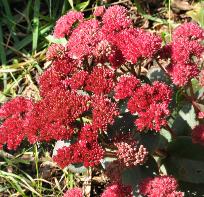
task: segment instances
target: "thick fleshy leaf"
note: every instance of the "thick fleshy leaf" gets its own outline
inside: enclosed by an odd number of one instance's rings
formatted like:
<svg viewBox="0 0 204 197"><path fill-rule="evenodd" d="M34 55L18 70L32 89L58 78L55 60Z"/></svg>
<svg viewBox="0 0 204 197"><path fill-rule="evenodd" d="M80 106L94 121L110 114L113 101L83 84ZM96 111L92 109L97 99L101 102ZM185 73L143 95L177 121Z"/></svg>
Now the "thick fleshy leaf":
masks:
<svg viewBox="0 0 204 197"><path fill-rule="evenodd" d="M123 115L116 118L114 123L113 125L109 125L108 127L108 131L107 133L109 138L113 138L114 136L118 134L123 133L131 132L135 130L135 126L134 121L135 121L135 117L129 113L124 113Z"/></svg>
<svg viewBox="0 0 204 197"><path fill-rule="evenodd" d="M184 135L189 135L192 129L197 125L198 125L198 122L196 118L196 114L194 108L191 103L186 103L179 112L174 122L173 123L172 127L173 131L175 131L177 135L181 136Z"/></svg>
<svg viewBox="0 0 204 197"><path fill-rule="evenodd" d="M204 195L204 184L196 184L184 182L180 181L179 183L180 189L181 191L185 192L185 197L203 197Z"/></svg>
<svg viewBox="0 0 204 197"><path fill-rule="evenodd" d="M147 133L141 132L143 133L137 133L137 136L136 137L140 142L142 144L146 147L150 154L154 153L155 150L159 148L163 148L162 149L166 148L168 142L160 133L156 133L152 131L148 131Z"/></svg>
<svg viewBox="0 0 204 197"><path fill-rule="evenodd" d="M204 147L198 144L193 144L191 138L192 137L178 137L178 138L170 143L168 149L169 156L164 160L164 164L169 175L170 174L171 174L177 178L178 180L186 182L199 184L204 182Z"/></svg>

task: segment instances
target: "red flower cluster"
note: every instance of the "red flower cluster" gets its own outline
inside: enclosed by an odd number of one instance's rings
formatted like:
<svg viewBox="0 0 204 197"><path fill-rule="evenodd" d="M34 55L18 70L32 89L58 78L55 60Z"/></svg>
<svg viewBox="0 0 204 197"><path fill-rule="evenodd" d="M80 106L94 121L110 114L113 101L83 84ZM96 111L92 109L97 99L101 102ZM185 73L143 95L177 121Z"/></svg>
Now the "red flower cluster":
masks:
<svg viewBox="0 0 204 197"><path fill-rule="evenodd" d="M27 116L29 116L34 107L34 105L32 101L21 97L17 97L3 105L0 109L0 118L5 120L4 121L0 127L0 147L1 149L4 144L7 144L8 149L16 149L20 144L23 140L25 138L29 136L29 134L26 128Z"/></svg>
<svg viewBox="0 0 204 197"><path fill-rule="evenodd" d="M159 82L154 82L152 86L146 84L138 88L128 102L128 108L132 114L137 113L138 117L138 119L136 119L135 123L140 131L141 131L146 128L149 129L153 129L157 131L160 131L161 126L165 126L167 123L166 119L168 116L170 112L169 111L168 106L171 100L172 92L170 88L171 87L169 87L163 83Z"/></svg>
<svg viewBox="0 0 204 197"><path fill-rule="evenodd" d="M112 6L108 8L102 18L103 25L102 30L103 33L106 34L113 34L118 32L124 29L128 28L132 26L132 22L130 18L128 17L128 13L127 9L126 9L122 6L116 5L118 6Z"/></svg>
<svg viewBox="0 0 204 197"><path fill-rule="evenodd" d="M93 13L94 16L98 17L102 17L105 12L105 7L103 6L98 6L100 7L96 7Z"/></svg>
<svg viewBox="0 0 204 197"><path fill-rule="evenodd" d="M93 111L92 109L93 123L93 127L96 129L102 129L102 131L106 131L108 124L113 124L114 122L114 118L118 116L119 114L119 112L116 106L116 103L111 102L108 98L101 96L96 96L94 97L93 98L92 103Z"/></svg>
<svg viewBox="0 0 204 197"><path fill-rule="evenodd" d="M160 58L169 59L171 63L167 68L175 84L182 87L193 77L197 76L199 72L197 63L204 49L200 42L204 37L203 30L194 23L186 23L178 27L173 33L173 42L161 48L162 40L158 36L140 29L134 28L132 21L128 15L128 11L124 7L118 5L107 8L99 7L94 12L95 17L90 19L84 19L83 14L75 11L71 11L57 21L54 30L54 37L67 39L66 45L52 44L49 48L46 56L52 65L39 77L40 98L38 102L19 97L3 105L0 109L0 117L2 121L0 128L0 146L7 144L9 149L16 149L25 138L31 143L54 140L70 140L70 146L59 148L53 159L63 168L71 164L83 163L86 167L98 165L104 157L110 148L116 160L108 166L107 174L112 182L103 193L102 197L116 196L121 197L133 196L131 187L122 185L120 176L123 168L144 164L148 154L146 148L137 141L128 133L111 145L108 142L109 133L112 136L111 130L118 126L114 119L119 120L127 114L135 119L135 124L139 131L152 130L159 132L163 126L167 126L167 119L170 114L169 106L172 96L172 91L169 86L161 82L156 81L151 84L145 83L136 67L148 59ZM145 179L140 185L141 194L151 197L180 197L184 194L176 191L177 183L174 178L167 176ZM192 134L193 142L204 145L203 124L193 130ZM67 192L63 197L74 196L82 196L81 190L75 188ZM125 112L120 114L121 103L126 107ZM201 85L204 79L200 79ZM123 128L117 128L119 132Z"/></svg>
<svg viewBox="0 0 204 197"><path fill-rule="evenodd" d="M55 44L51 44L48 49L46 54L46 58L49 62L49 60L53 60L63 57L64 51L65 49L63 45L54 43Z"/></svg>
<svg viewBox="0 0 204 197"><path fill-rule="evenodd" d="M124 75L120 77L118 82L114 89L115 93L115 99L124 99L128 97L131 97L135 91L138 86L140 86L140 82L135 76L131 75Z"/></svg>
<svg viewBox="0 0 204 197"><path fill-rule="evenodd" d="M72 188L74 189L70 189L62 196L65 197L83 197L82 190L79 188Z"/></svg>
<svg viewBox="0 0 204 197"><path fill-rule="evenodd" d="M82 70L82 71L77 72L72 75L72 77L65 79L63 82L67 88L69 86L70 89L76 90L79 89L77 90L81 89L82 86L84 86L86 80L88 75L88 72Z"/></svg>
<svg viewBox="0 0 204 197"><path fill-rule="evenodd" d="M102 197L133 197L133 195L132 188L130 186L126 186L119 183L115 183L110 185L105 189L105 190L101 196Z"/></svg>
<svg viewBox="0 0 204 197"><path fill-rule="evenodd" d="M147 178L143 180L140 184L139 189L140 194L144 195L148 197L184 197L184 193L177 191L178 185L176 179L170 176L157 176L159 177L151 178Z"/></svg>
<svg viewBox="0 0 204 197"><path fill-rule="evenodd" d="M85 59L83 58L87 58L91 57L92 53L93 52L95 48L97 43L100 41L99 36L100 26L99 21L98 21L94 19L89 19L91 20L83 21L85 22L79 24L79 26L75 29L74 29L72 34L71 34L67 44L68 55L73 59L76 59L80 61L78 62L82 62Z"/></svg>
<svg viewBox="0 0 204 197"><path fill-rule="evenodd" d="M56 155L53 157L54 161L58 163L59 166L63 168L73 163L83 163L85 167L89 167L90 166L92 167L98 164L103 157L104 155L104 151L102 147L98 144L97 140L98 134L97 136L97 131L93 129L91 125L85 125L82 129L79 134L78 141L75 143L67 147L63 147L58 150Z"/></svg>
<svg viewBox="0 0 204 197"><path fill-rule="evenodd" d="M94 67L93 71L92 72L88 77L86 83L86 85L85 90L93 92L96 95L107 94L113 89L114 85L113 76L114 78L114 73L109 69L102 67Z"/></svg>

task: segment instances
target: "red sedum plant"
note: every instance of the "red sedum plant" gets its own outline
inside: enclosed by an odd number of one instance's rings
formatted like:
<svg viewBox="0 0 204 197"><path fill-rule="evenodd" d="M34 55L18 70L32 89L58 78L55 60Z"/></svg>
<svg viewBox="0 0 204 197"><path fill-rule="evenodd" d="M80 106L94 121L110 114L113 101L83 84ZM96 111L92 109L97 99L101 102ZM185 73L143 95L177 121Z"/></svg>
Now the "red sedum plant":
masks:
<svg viewBox="0 0 204 197"><path fill-rule="evenodd" d="M203 70L202 70L204 30L195 23L191 22L182 24L175 29L170 43L165 44L159 36L135 27L125 7L117 5L108 8L100 7L96 9L92 18L86 20L82 13L74 11L69 12L57 21L53 34L55 38L63 38L67 41L63 44L53 43L48 49L47 60L52 62L51 66L39 77L40 100L36 101L22 97L18 97L4 104L0 109L0 117L2 121L0 128L0 144L2 149L5 144L9 150L18 148L22 141L26 139L32 144L45 141L60 140L68 141L69 145L56 148L57 152L53 157L54 161L62 168L76 164L82 164L87 168L96 166L102 168L109 179L110 183L101 196L106 197L112 196L123 197L142 195L149 197L184 197L184 192L179 191L179 182L181 189L185 190L185 184L204 184L204 170L200 166L204 159L203 153L204 149L204 115ZM82 191L78 187L67 192L63 196L82 196ZM142 71L155 63L158 67L152 66L146 74ZM195 172L200 172L199 178Z"/></svg>

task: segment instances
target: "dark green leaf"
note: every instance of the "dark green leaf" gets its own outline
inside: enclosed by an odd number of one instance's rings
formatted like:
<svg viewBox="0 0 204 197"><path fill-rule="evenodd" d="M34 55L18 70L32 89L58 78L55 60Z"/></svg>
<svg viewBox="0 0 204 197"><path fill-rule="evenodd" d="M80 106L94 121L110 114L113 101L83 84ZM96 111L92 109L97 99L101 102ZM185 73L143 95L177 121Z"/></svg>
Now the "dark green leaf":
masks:
<svg viewBox="0 0 204 197"><path fill-rule="evenodd" d="M172 174L174 176L179 180L192 183L204 183L204 159L203 155L204 151L204 147L198 144L193 144L191 138L192 137L180 137L170 143L168 148L169 156L164 160L164 164L168 173L168 174Z"/></svg>
<svg viewBox="0 0 204 197"><path fill-rule="evenodd" d="M181 136L182 135L189 135L189 134L194 127L198 124L198 122L196 118L196 114L193 106L191 105L193 104L187 103L189 104L185 104L179 112L172 126L172 128L176 133L176 134Z"/></svg>

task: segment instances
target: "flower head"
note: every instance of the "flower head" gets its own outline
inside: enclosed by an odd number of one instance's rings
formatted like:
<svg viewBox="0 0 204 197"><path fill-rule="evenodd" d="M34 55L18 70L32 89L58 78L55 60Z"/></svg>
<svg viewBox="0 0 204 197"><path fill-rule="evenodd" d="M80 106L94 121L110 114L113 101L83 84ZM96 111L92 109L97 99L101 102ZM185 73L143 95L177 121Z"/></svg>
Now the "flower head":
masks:
<svg viewBox="0 0 204 197"><path fill-rule="evenodd" d="M161 126L165 126L167 123L166 119L170 113L168 107L170 103L172 94L170 87L165 84L164 83L155 81L151 86L147 84L146 84L138 88L128 102L128 108L132 114L137 113L138 117L135 122L139 130L141 131L146 128L151 129L158 131L160 130Z"/></svg>
<svg viewBox="0 0 204 197"><path fill-rule="evenodd" d="M101 197L133 197L133 194L131 186L127 186L123 185L120 183L114 183L108 186L107 187L103 193Z"/></svg>
<svg viewBox="0 0 204 197"><path fill-rule="evenodd" d="M83 197L82 190L79 188L71 188L73 189L69 189L63 196L64 197Z"/></svg>
<svg viewBox="0 0 204 197"><path fill-rule="evenodd" d="M93 121L93 127L96 129L101 129L102 131L106 131L107 129L108 124L113 124L114 122L114 118L118 116L119 114L119 112L117 108L116 103L111 102L108 98L101 96L97 96L93 97L92 103L93 111L92 109Z"/></svg>
<svg viewBox="0 0 204 197"><path fill-rule="evenodd" d="M128 17L128 13L127 9L122 6L118 5L116 5L108 8L102 18L103 25L102 30L105 34L117 32L121 31L123 29L129 28L132 24L132 22L130 18Z"/></svg>
<svg viewBox="0 0 204 197"><path fill-rule="evenodd" d="M94 16L98 17L102 17L104 15L105 11L106 11L104 6L98 6L100 7L96 7L93 13Z"/></svg>
<svg viewBox="0 0 204 197"><path fill-rule="evenodd" d="M204 30L195 23L193 22L187 22L189 23L184 23L180 25L174 30L173 35L173 40L176 40L182 38L188 38L189 40L196 39L200 39L204 38Z"/></svg>
<svg viewBox="0 0 204 197"><path fill-rule="evenodd" d="M170 176L157 176L159 177L151 178L147 178L142 181L139 186L139 190L140 194L144 195L148 197L172 197L184 197L184 193L176 191L178 187L178 185L176 179Z"/></svg>
<svg viewBox="0 0 204 197"><path fill-rule="evenodd" d="M112 90L114 86L114 82L113 80L114 74L110 69L103 67L94 67L92 72L87 78L86 83L85 90L90 91L97 95L106 94L107 94Z"/></svg>
<svg viewBox="0 0 204 197"><path fill-rule="evenodd" d="M139 142L135 140L131 134L129 133L127 134L125 134L119 137L114 144L117 148L117 150L116 154L120 163L126 167L131 167L144 164L147 158L148 154L148 152L144 146L139 144Z"/></svg>
<svg viewBox="0 0 204 197"><path fill-rule="evenodd" d="M135 76L131 75L124 75L120 77L117 84L114 89L115 93L115 98L118 99L124 99L128 97L132 96L137 87L139 87L140 83L140 82Z"/></svg>
<svg viewBox="0 0 204 197"><path fill-rule="evenodd" d="M83 13L74 11L69 11L67 14L59 18L56 23L54 30L54 33L53 33L56 38L62 38L66 36L69 36L71 32L72 28L73 25L78 21L83 21L84 17L83 18Z"/></svg>

